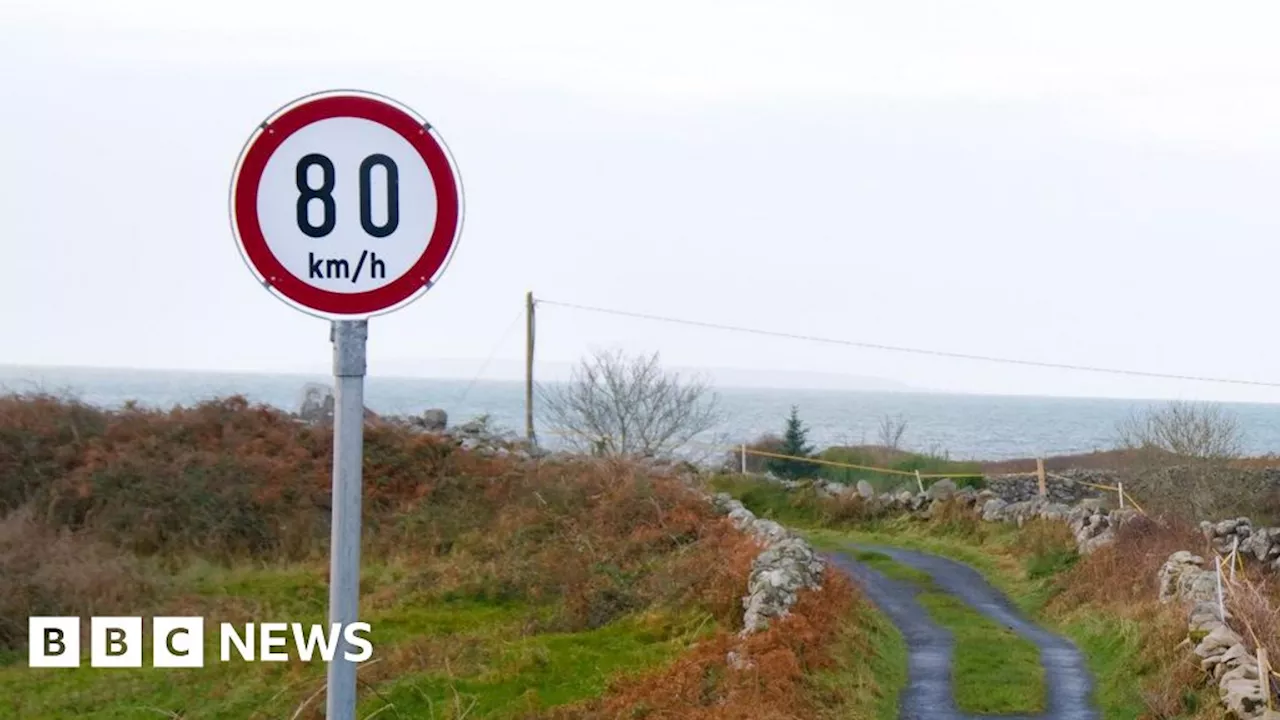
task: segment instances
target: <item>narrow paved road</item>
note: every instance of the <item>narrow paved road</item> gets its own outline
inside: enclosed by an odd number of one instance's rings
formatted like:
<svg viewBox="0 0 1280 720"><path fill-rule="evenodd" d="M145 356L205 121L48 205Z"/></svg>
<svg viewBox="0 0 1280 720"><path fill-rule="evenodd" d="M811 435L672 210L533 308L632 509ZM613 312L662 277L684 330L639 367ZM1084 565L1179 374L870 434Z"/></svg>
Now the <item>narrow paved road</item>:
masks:
<svg viewBox="0 0 1280 720"><path fill-rule="evenodd" d="M908 646L908 681L900 700L900 720L968 720L975 717L998 717L1004 720L1097 720L1101 717L1091 704L1092 679L1081 653L1071 642L1028 621L1006 597L969 566L941 557L892 547L856 545L853 549L880 552L898 562L929 574L938 588L955 596L983 614L1039 646L1047 693L1046 712L1035 716L969 716L957 710L952 689L951 664L953 639L948 631L935 623L915 598L918 589L913 584L889 578L849 556L836 553L826 555L829 562L850 575L900 630Z"/></svg>

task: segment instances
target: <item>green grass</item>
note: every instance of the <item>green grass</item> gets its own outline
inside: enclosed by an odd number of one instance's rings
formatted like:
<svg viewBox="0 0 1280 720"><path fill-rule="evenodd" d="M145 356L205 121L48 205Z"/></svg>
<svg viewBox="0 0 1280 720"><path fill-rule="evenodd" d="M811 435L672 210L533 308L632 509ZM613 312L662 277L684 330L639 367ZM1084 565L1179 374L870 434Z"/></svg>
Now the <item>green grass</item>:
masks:
<svg viewBox="0 0 1280 720"><path fill-rule="evenodd" d="M1046 696L1044 674L1036 646L1010 630L988 619L960 600L946 593L925 591L916 597L937 623L952 632L955 642L953 660L953 686L957 705L962 711L985 714L1005 714L1043 711Z"/></svg>
<svg viewBox="0 0 1280 720"><path fill-rule="evenodd" d="M1010 630L995 623L955 597L937 589L928 573L895 561L887 555L872 551L854 552L855 558L889 577L915 585L920 589L915 597L937 623L951 632L955 641L953 661L953 686L958 707L965 713L1004 714L1042 711L1045 701L1044 673L1036 646Z"/></svg>
<svg viewBox="0 0 1280 720"><path fill-rule="evenodd" d="M390 704L389 717L439 717L445 707L455 714L470 717L508 717L601 695L615 675L661 664L685 648L696 627L669 622L669 617L629 617L599 629L582 633L537 635L500 643L475 672L463 677L438 672L405 674L380 690L381 698L367 698L361 708L371 712Z"/></svg>
<svg viewBox="0 0 1280 720"><path fill-rule="evenodd" d="M857 603L850 617L844 619L839 637L832 652L834 662L831 667L813 673L808 677L811 689L819 699L819 706L826 710L821 718L859 718L865 720L898 720L899 712L898 700L907 681L907 646L900 633L885 616L868 603Z"/></svg>
<svg viewBox="0 0 1280 720"><path fill-rule="evenodd" d="M871 451L863 448L838 446L827 448L816 456L824 460L862 466L881 467L907 473L937 474L954 473L960 475L979 474L983 471L978 463L953 461L948 458L930 454L902 452L887 460ZM829 466L814 466L820 469L821 476L832 481L853 484L861 480L869 481L879 492L906 487L915 492L916 486L914 476ZM979 477L955 478L957 486L981 487L983 480ZM926 486L937 480L926 478Z"/></svg>
<svg viewBox="0 0 1280 720"><path fill-rule="evenodd" d="M378 576L390 570L374 566L366 571L366 608L361 616L372 625L373 658L361 666L360 717L390 718L505 718L600 695L615 676L663 665L713 628L709 615L655 611L625 617L595 630L574 633L540 632L555 608L469 599L448 600L411 594L369 607ZM181 716L189 720L221 718L287 718L324 685L324 662L247 663L234 654L231 662L221 662L216 623L257 621L322 622L327 601L323 570L308 567L222 569L198 566L178 575L180 611L172 607L153 614L204 614L206 621L205 667L196 669L152 669L148 624L143 669L91 669L86 659L78 669L33 669L26 666L25 653L8 653L0 661L0 716L28 718L90 718L108 720ZM317 696L308 707L323 708L323 696Z"/></svg>

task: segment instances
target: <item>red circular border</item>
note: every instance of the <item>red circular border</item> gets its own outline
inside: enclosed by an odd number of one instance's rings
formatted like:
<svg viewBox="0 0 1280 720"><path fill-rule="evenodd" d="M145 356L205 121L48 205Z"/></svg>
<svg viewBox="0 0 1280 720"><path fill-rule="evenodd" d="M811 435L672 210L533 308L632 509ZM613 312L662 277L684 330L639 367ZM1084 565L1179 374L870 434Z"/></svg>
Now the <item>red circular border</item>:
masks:
<svg viewBox="0 0 1280 720"><path fill-rule="evenodd" d="M265 126L246 150L234 181L233 199L236 230L247 260L267 284L292 301L319 312L343 315L372 314L402 303L433 281L447 259L457 238L460 204L457 178L445 152L425 126L401 109L374 98L349 95L337 95L314 99L293 107ZM336 293L308 285L287 270L269 249L260 225L257 210L257 194L262 175L268 161L281 144L295 132L315 122L336 117L355 117L382 124L400 135L418 151L428 168L436 191L437 211L435 226L423 254L407 272L385 286L361 293Z"/></svg>

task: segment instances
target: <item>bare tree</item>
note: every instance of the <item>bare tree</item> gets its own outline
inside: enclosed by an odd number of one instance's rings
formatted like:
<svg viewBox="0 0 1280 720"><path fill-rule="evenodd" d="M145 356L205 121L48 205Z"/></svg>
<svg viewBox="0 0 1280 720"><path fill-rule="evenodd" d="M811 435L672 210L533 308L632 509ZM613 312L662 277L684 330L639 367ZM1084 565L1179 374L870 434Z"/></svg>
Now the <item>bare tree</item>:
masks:
<svg viewBox="0 0 1280 720"><path fill-rule="evenodd" d="M1264 476L1231 465L1242 454L1242 434L1235 417L1218 405L1171 402L1164 406L1133 413L1117 425L1118 446L1132 454L1119 469L1119 478L1141 498L1149 511L1183 515L1191 520L1243 514L1265 494Z"/></svg>
<svg viewBox="0 0 1280 720"><path fill-rule="evenodd" d="M1173 401L1161 408L1153 408L1140 413L1132 413L1117 424L1118 445L1124 449L1141 451L1153 455L1168 454L1180 459L1220 461L1238 457L1242 451L1242 434L1236 418L1218 405Z"/></svg>
<svg viewBox="0 0 1280 720"><path fill-rule="evenodd" d="M900 449L902 439L907 427L907 422L902 415L892 416L886 414L881 419L878 430L879 445L894 450Z"/></svg>
<svg viewBox="0 0 1280 720"><path fill-rule="evenodd" d="M658 354L631 357L615 352L597 352L581 361L573 371L569 383L539 388L545 420L574 449L598 455L656 457L672 454L698 435L713 428L718 421L717 398L700 379L682 380L678 374L665 372L660 367Z"/></svg>

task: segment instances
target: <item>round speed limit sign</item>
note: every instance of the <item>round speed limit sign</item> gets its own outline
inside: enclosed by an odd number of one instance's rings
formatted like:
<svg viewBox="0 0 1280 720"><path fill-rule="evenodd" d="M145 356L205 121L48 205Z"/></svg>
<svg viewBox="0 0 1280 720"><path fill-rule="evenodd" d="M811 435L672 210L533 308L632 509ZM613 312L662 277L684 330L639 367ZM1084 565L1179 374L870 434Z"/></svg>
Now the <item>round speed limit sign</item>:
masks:
<svg viewBox="0 0 1280 720"><path fill-rule="evenodd" d="M324 317L365 317L397 309L416 299L438 279L457 243L462 221L462 193L458 174L442 138L423 118L392 100L364 92L328 92L303 98L274 113L253 133L237 163L230 191L232 228L247 265L267 288L297 308Z"/></svg>

